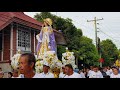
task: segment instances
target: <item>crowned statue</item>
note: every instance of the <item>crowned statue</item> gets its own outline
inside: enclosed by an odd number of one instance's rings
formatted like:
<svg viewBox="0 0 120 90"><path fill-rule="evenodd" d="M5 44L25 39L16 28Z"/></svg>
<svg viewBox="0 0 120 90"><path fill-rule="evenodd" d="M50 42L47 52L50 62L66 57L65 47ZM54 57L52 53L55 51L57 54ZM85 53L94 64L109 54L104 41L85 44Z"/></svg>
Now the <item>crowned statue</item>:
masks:
<svg viewBox="0 0 120 90"><path fill-rule="evenodd" d="M52 20L50 18L46 18L45 20L44 18L44 23L40 32L37 36L36 34L36 37L38 41L37 48L36 47L37 51L37 54L38 58L43 59L44 53L47 51L55 51L56 54L57 52L57 48L54 34L53 30L51 24L52 26Z"/></svg>
<svg viewBox="0 0 120 90"><path fill-rule="evenodd" d="M70 52L66 46L66 52L62 54L62 62L64 66L67 64L71 64L73 67L73 69L77 68L77 65L75 65L75 59L74 52Z"/></svg>
<svg viewBox="0 0 120 90"><path fill-rule="evenodd" d="M61 68L62 64L62 63L59 59L58 61L57 52L57 47L54 34L52 27L52 20L49 18L47 18L42 21L44 21L44 25L43 23L40 33L37 35L36 36L36 37L38 41L37 48L36 47L37 57L37 61L35 66L36 68L36 72L38 73L42 72L42 69L43 63L47 62L49 64L51 71L52 72L53 72L55 68Z"/></svg>

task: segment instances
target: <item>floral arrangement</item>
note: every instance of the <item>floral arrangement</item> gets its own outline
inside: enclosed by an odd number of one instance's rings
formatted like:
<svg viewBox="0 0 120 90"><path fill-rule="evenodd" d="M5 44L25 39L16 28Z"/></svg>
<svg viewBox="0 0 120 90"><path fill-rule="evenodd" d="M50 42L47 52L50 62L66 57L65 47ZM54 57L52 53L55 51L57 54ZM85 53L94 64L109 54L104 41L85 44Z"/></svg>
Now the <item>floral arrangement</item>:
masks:
<svg viewBox="0 0 120 90"><path fill-rule="evenodd" d="M52 73L55 68L61 69L62 65L62 62L59 60L58 59L56 54L55 51L48 51L44 54L43 59L40 60L38 57L36 63L35 68L37 73L38 73L42 72L43 66L43 64L47 62L48 63L50 67L50 70Z"/></svg>
<svg viewBox="0 0 120 90"><path fill-rule="evenodd" d="M19 66L19 59L21 55L20 50L18 50L18 51L11 59L11 65L13 69L17 69Z"/></svg>
<svg viewBox="0 0 120 90"><path fill-rule="evenodd" d="M62 59L63 65L70 64L72 65L74 69L78 67L75 65L75 59L74 52L72 52L66 51L66 52L62 54Z"/></svg>
<svg viewBox="0 0 120 90"><path fill-rule="evenodd" d="M36 73L41 73L43 70L43 61L37 60L35 66Z"/></svg>

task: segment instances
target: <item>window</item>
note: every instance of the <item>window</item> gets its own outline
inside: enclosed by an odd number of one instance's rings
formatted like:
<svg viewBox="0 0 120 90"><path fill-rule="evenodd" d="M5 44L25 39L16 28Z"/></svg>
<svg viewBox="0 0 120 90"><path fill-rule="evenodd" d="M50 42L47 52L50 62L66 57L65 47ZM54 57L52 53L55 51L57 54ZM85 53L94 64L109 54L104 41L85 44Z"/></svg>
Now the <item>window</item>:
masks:
<svg viewBox="0 0 120 90"><path fill-rule="evenodd" d="M18 34L17 45L18 49L22 50L23 51L31 51L31 34L30 30L27 29L29 28L19 27L18 28L18 32L17 36Z"/></svg>

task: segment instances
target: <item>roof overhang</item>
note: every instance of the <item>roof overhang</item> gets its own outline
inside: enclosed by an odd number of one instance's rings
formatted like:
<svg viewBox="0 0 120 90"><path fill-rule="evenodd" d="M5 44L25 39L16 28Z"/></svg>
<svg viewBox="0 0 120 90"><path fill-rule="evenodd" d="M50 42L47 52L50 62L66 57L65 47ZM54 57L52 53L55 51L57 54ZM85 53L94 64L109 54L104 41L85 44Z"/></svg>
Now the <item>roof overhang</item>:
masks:
<svg viewBox="0 0 120 90"><path fill-rule="evenodd" d="M37 25L33 23L20 19L16 17L10 19L0 27L0 31L10 24L14 22L27 26L38 30L41 30L41 26L39 25ZM58 45L66 45L66 42L62 33L56 30L54 30L55 38Z"/></svg>

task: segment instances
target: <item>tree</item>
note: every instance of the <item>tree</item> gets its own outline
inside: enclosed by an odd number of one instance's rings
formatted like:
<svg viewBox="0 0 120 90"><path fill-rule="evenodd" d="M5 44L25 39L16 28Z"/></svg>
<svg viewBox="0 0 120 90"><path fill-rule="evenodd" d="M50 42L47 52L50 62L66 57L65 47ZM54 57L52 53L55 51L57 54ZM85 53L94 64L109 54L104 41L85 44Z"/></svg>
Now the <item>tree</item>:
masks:
<svg viewBox="0 0 120 90"><path fill-rule="evenodd" d="M90 65L97 65L98 66L99 65L98 60L99 60L99 56L97 50L95 46L92 42L92 39L88 38L84 36L83 35L80 39L80 48L78 49L79 53L80 59L84 60L84 62Z"/></svg>
<svg viewBox="0 0 120 90"><path fill-rule="evenodd" d="M66 50L66 47L61 45L58 45L57 48L57 55L60 61L61 59L62 61L62 52L63 54Z"/></svg>
<svg viewBox="0 0 120 90"><path fill-rule="evenodd" d="M115 57L117 57L119 53L118 54L118 50L116 46L112 41L113 40L107 39L105 41L104 39L101 43L101 55L103 59L104 57L105 62L104 63L105 67L107 64L107 66L113 64L116 60L117 58Z"/></svg>

